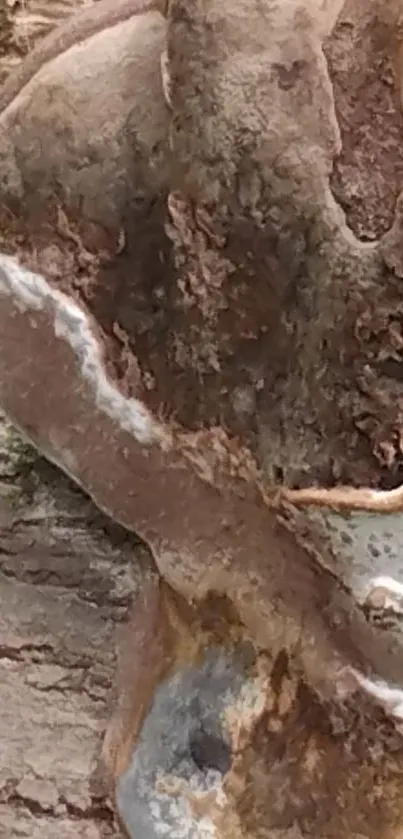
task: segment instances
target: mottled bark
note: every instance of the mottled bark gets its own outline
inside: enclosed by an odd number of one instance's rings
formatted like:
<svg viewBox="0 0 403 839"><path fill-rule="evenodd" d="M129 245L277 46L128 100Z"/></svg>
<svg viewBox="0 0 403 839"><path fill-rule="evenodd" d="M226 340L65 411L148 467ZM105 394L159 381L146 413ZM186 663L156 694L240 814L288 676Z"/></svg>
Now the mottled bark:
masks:
<svg viewBox="0 0 403 839"><path fill-rule="evenodd" d="M34 445L80 484L112 518L143 538L151 548L159 574L146 575L132 626L121 640L116 680L118 699L102 752L130 837L152 839L165 832L169 837L236 839L292 837L394 839L401 833L403 760L401 671L403 595L401 514L402 504L402 337L400 152L398 148L401 73L400 4L290 0L172 0L167 21L155 11L123 23L58 56L38 72L0 116L1 231L0 284L0 402ZM161 78L161 56L167 46L168 81ZM386 102L388 131L378 115ZM359 200L369 195L366 215Z"/></svg>

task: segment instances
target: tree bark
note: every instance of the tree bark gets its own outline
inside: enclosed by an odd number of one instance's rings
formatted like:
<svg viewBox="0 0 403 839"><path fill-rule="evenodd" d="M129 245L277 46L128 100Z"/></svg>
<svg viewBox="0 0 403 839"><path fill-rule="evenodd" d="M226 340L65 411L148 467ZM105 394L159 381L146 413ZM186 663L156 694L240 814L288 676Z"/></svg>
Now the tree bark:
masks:
<svg viewBox="0 0 403 839"><path fill-rule="evenodd" d="M122 836L115 820L112 787L106 788L97 766L104 733L115 700L115 630L126 618L129 606L139 586L142 547L136 540L104 518L87 498L55 469L42 461L3 421L1 425L0 540L0 640L1 680L0 836L4 839L16 836L69 839L107 839Z"/></svg>
<svg viewBox="0 0 403 839"><path fill-rule="evenodd" d="M371 171L375 193L386 201L383 217L371 192L368 241L362 241L363 214L351 208L345 167L367 82L381 95L371 72L375 56L393 60L394 98L388 111L398 124L400 73L399 4L368 4L296 0L171 0L167 21L156 10L133 18L52 59L0 115L0 178L2 193L0 279L0 398L5 410L37 448L67 473L118 523L139 534L150 546L159 574L145 575L137 621L121 643L116 682L118 701L102 750L130 836L242 837L398 837L403 817L400 791L403 774L401 657L403 600L401 513L403 504L401 444L402 404L401 198L381 155ZM346 84L343 39L348 31L351 54L357 41L361 86ZM387 158L389 138L378 127L376 107L365 97L366 121L372 113ZM368 150L358 130L358 158ZM375 153L370 142L366 173Z"/></svg>

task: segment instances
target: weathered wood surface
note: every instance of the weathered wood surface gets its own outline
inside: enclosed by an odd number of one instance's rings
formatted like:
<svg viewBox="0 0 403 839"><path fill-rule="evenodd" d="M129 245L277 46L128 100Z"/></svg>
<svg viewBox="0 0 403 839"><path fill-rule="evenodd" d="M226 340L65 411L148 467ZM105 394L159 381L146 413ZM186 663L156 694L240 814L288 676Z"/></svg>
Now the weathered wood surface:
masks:
<svg viewBox="0 0 403 839"><path fill-rule="evenodd" d="M98 757L106 724L114 701L115 628L126 616L128 606L137 589L139 548L134 539L106 521L86 498L52 467L40 460L3 425L1 439L0 522L0 724L0 839L25 836L34 839L108 839L121 836L114 817L109 794L98 771Z"/></svg>

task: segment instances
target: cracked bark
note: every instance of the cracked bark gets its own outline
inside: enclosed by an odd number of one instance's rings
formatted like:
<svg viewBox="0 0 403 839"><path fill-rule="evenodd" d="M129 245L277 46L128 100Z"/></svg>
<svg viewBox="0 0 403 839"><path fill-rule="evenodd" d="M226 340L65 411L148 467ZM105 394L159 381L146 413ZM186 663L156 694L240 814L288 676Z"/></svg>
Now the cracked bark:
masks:
<svg viewBox="0 0 403 839"><path fill-rule="evenodd" d="M141 559L145 551L135 539L105 519L82 494L52 467L31 452L2 421L0 452L0 700L2 711L0 718L0 837L25 836L35 839L111 839L122 835L115 819L109 792L98 770L98 758L105 726L113 704L115 680L115 627L123 624L141 577Z"/></svg>

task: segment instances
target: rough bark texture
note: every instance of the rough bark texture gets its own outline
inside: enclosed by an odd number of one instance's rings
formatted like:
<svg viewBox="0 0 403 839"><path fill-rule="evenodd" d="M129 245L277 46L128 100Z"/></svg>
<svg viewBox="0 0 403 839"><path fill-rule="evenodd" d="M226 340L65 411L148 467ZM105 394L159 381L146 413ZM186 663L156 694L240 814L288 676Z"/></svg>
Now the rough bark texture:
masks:
<svg viewBox="0 0 403 839"><path fill-rule="evenodd" d="M89 500L57 471L41 460L2 421L0 453L1 470L0 493L0 636L1 682L0 836L4 839L15 837L78 839L107 839L122 836L115 820L113 802L98 767L103 735L116 698L115 637L116 627L122 626L141 583L142 546L103 517Z"/></svg>
<svg viewBox="0 0 403 839"><path fill-rule="evenodd" d="M104 30L46 63L0 115L1 256L0 261L0 403L27 437L89 493L99 507L150 545L161 580L153 567L145 572L131 622L119 642L116 706L101 750L112 795L132 839L207 839L397 837L401 834L403 762L401 673L403 594L401 515L402 437L401 151L401 3L258 0L171 0L167 19L154 10Z"/></svg>

